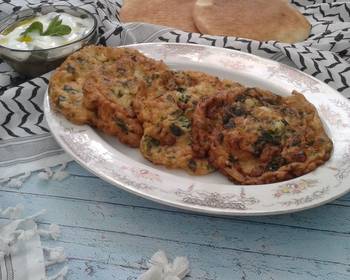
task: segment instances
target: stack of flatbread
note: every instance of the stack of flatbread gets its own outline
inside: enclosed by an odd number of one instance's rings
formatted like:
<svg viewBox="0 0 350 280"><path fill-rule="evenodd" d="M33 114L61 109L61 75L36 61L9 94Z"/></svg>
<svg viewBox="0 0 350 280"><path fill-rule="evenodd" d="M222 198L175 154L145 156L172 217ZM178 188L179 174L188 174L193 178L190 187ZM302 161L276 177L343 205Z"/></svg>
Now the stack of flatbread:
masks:
<svg viewBox="0 0 350 280"><path fill-rule="evenodd" d="M189 32L198 32L203 34L229 36L239 37L262 41L274 40L289 43L293 43L305 40L309 36L311 25L303 15L285 0L178 0L125 0L120 13L122 22L144 22L176 28Z"/></svg>

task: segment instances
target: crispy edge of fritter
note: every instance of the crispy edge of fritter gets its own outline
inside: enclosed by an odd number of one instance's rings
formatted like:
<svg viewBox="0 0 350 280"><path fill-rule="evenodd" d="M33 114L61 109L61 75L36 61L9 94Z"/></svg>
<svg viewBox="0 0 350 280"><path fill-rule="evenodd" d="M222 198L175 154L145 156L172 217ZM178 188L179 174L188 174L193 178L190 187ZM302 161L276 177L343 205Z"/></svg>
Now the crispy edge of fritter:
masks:
<svg viewBox="0 0 350 280"><path fill-rule="evenodd" d="M215 127L208 120L207 115L211 113L207 109L209 108L213 110L216 104L223 94L227 95L227 99L230 103L234 101L236 96L244 93L247 90L243 87L238 87L232 89L228 91L219 91L216 95L207 97L203 99L198 103L192 116L192 148L195 153L197 157L202 158L207 157L210 147L210 135ZM219 101L219 107L221 104Z"/></svg>
<svg viewBox="0 0 350 280"><path fill-rule="evenodd" d="M97 69L96 71L91 72L84 84L83 88L84 94L84 102L86 107L96 112L96 116L92 121L92 125L103 132L109 135L116 136L121 142L134 148L139 147L140 141L143 134L143 129L141 124L132 110L128 110L120 104L113 102L106 97L109 87L113 87L113 83L107 84L101 83L100 77L100 73Z"/></svg>
<svg viewBox="0 0 350 280"><path fill-rule="evenodd" d="M209 162L207 158L201 159L195 158L191 149L190 145L184 144L180 150L179 146L160 145L159 141L146 134L144 134L141 140L140 145L140 151L143 156L148 160L154 164L163 166L169 169L181 169L192 175L207 175L215 170ZM187 139L182 139L185 141Z"/></svg>
<svg viewBox="0 0 350 280"><path fill-rule="evenodd" d="M138 147L143 133L142 123L138 119L134 110L133 104L138 94L145 92L148 84L152 84L153 80L157 79L158 74L168 70L168 68L163 62L149 58L136 50L123 48L118 51L126 51L128 55L122 53L116 63L111 65L104 65L95 69L95 71L91 72L84 85L84 102L86 107L97 112L97 117L94 121L94 125L105 133L116 136L123 143L133 147ZM125 83L124 99L126 94L130 101L130 107L123 106L122 102L118 104L118 95L110 96L110 92L115 87Z"/></svg>

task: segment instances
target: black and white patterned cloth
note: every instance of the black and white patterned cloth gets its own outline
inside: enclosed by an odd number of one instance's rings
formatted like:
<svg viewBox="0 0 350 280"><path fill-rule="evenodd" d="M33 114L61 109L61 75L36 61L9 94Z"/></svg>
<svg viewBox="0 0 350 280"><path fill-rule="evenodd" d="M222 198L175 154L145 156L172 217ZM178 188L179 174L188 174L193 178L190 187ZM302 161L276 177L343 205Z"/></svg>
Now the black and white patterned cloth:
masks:
<svg viewBox="0 0 350 280"><path fill-rule="evenodd" d="M291 65L321 80L340 92L346 97L350 99L350 0L290 0L291 3L305 15L312 25L311 34L306 41L293 44L289 44L272 41L262 42L240 38L220 36L209 36L196 33L189 33L169 28L143 23L120 24L118 14L122 4L123 0L67 0L63 1L43 0L0 0L0 17L28 7L33 7L38 5L57 4L79 6L86 9L95 14L99 22L100 43L113 46L147 42L177 42L209 45L243 51ZM0 60L0 181L5 182L10 177L66 162L70 159L57 144L49 132L44 116L42 108L43 97L48 84L49 74L26 81Z"/></svg>

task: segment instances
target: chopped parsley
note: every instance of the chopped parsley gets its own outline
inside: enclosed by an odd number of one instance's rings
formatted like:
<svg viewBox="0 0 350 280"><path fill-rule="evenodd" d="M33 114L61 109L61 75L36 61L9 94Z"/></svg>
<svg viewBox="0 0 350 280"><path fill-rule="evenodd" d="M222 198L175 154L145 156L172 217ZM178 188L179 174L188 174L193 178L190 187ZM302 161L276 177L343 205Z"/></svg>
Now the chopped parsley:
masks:
<svg viewBox="0 0 350 280"><path fill-rule="evenodd" d="M187 94L183 92L181 92L179 98L178 97L179 102L186 104L187 104L190 99L190 96Z"/></svg>
<svg viewBox="0 0 350 280"><path fill-rule="evenodd" d="M236 163L237 161L237 159L234 155L230 154L228 158L228 161L232 164Z"/></svg>
<svg viewBox="0 0 350 280"><path fill-rule="evenodd" d="M181 127L186 128L190 128L191 126L191 122L186 116L182 115L177 119L177 122Z"/></svg>
<svg viewBox="0 0 350 280"><path fill-rule="evenodd" d="M272 158L272 160L268 163L267 168L268 171L275 171L277 170L282 166L286 164L286 160L282 157L280 156L276 156Z"/></svg>
<svg viewBox="0 0 350 280"><path fill-rule="evenodd" d="M63 90L68 93L74 93L72 94L79 92L79 91L68 85L64 85Z"/></svg>
<svg viewBox="0 0 350 280"><path fill-rule="evenodd" d="M160 146L160 141L150 136L145 135L144 142L146 146L147 151L148 151L149 153L152 148Z"/></svg>
<svg viewBox="0 0 350 280"><path fill-rule="evenodd" d="M128 127L124 120L123 120L119 118L115 118L114 120L116 124L123 132L127 134L129 131Z"/></svg>
<svg viewBox="0 0 350 280"><path fill-rule="evenodd" d="M175 136L179 136L183 135L184 132L183 131L180 127L173 123L170 126L170 130L173 135Z"/></svg>
<svg viewBox="0 0 350 280"><path fill-rule="evenodd" d="M188 168L193 172L195 172L197 168L197 164L195 160L194 159L190 159L188 162Z"/></svg>

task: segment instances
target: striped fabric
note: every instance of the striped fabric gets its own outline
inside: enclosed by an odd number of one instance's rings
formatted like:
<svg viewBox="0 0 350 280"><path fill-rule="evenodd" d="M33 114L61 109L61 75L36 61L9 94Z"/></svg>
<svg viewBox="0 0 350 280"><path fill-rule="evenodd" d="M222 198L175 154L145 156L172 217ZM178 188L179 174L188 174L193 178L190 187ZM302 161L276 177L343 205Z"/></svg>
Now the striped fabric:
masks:
<svg viewBox="0 0 350 280"><path fill-rule="evenodd" d="M241 38L218 36L209 36L196 33L189 33L178 30L142 23L134 23L121 25L118 18L118 13L122 5L122 0L71 0L67 1L37 0L0 0L0 18L6 13L10 13L28 7L32 7L41 4L62 4L83 7L95 14L99 21L100 44L114 45L148 42L178 42L200 44L222 47L251 53L285 63L295 67L325 82L348 98L350 97L350 0L290 0L291 3L305 15L312 25L311 34L306 41L293 44L287 44L273 41L265 42L254 41ZM7 65L0 61L0 179L62 163L71 160L57 144L49 133L42 109L43 97L48 84L49 74L27 81L22 78Z"/></svg>
<svg viewBox="0 0 350 280"><path fill-rule="evenodd" d="M11 255L7 255L3 256L0 256L0 280L14 280L14 272L13 268L12 259Z"/></svg>
<svg viewBox="0 0 350 280"><path fill-rule="evenodd" d="M16 73L4 62L0 60L0 182L7 183L9 178L19 175L68 162L72 159L66 154L56 142L50 133L44 117L43 106L43 98L48 85L50 74L46 74L31 80L25 80ZM99 22L99 31L101 35L110 30L114 30L119 24L115 16L120 5L116 2L107 0L98 2L73 0L65 1L41 1L35 0L31 1L19 0L4 1L0 0L0 18L7 14L29 7L34 7L41 4L49 4L79 6L86 9L95 14Z"/></svg>
<svg viewBox="0 0 350 280"><path fill-rule="evenodd" d="M0 280L42 280L46 279L46 264L47 264L44 252L45 248L42 247L40 236L41 229L39 229L35 219L44 212L42 211L28 217L23 217L23 209L21 205L17 205L16 207L10 207L0 211Z"/></svg>

